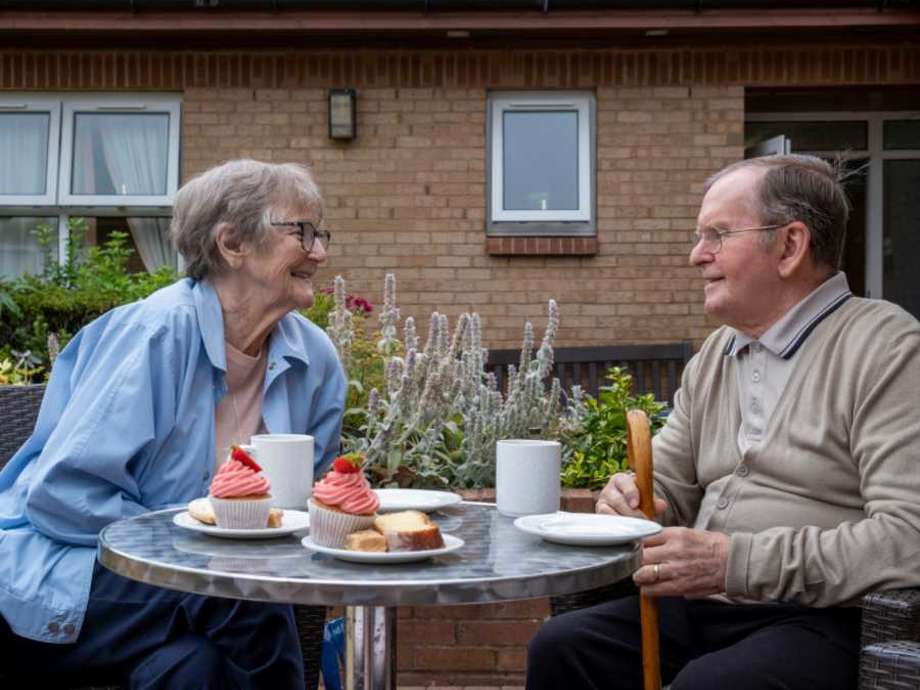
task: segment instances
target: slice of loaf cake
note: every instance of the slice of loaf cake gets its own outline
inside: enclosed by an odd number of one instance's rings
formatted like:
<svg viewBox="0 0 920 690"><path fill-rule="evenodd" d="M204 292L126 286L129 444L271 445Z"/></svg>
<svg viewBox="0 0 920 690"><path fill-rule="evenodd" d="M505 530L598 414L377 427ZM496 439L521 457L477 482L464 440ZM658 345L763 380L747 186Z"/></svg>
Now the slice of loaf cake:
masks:
<svg viewBox="0 0 920 690"><path fill-rule="evenodd" d="M374 522L374 528L385 537L388 551L412 551L442 548L444 544L438 525L425 513L413 510L378 515Z"/></svg>
<svg viewBox="0 0 920 690"><path fill-rule="evenodd" d="M384 536L379 532L373 529L369 529L351 533L347 535L344 548L352 551L373 552L387 552L387 542Z"/></svg>

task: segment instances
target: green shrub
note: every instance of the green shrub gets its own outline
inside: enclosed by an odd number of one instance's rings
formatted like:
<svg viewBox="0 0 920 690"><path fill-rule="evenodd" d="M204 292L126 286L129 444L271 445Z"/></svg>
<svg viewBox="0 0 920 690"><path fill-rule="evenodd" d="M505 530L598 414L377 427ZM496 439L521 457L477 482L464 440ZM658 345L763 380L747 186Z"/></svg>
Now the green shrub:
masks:
<svg viewBox="0 0 920 690"><path fill-rule="evenodd" d="M577 416L578 423L564 433L562 440L565 455L562 473L562 486L574 488L602 488L613 473L627 469L626 446L626 411L632 409L644 410L649 417L653 435L663 426L663 419L659 416L665 405L655 401L652 394L632 396L632 378L625 370L613 366L604 377L611 383L601 388L597 399L587 396Z"/></svg>
<svg viewBox="0 0 920 690"><path fill-rule="evenodd" d="M301 313L321 329L326 330L329 322L329 314L335 309L335 304L332 295L320 290L314 290L314 303L309 309L301 310Z"/></svg>
<svg viewBox="0 0 920 690"><path fill-rule="evenodd" d="M64 262L58 264L53 255L52 249L55 237L50 226L39 226L35 234L44 257L44 271L39 275L26 275L0 285L0 357L25 360L32 369L39 367L49 372L48 337L53 334L63 348L79 329L111 308L143 298L178 279L178 272L164 266L154 273L128 273L126 266L133 253L126 233L114 231L103 245L90 247L85 246L86 222L81 218L71 218L70 223L70 239Z"/></svg>
<svg viewBox="0 0 920 690"><path fill-rule="evenodd" d="M347 294L345 306L351 314L351 326L354 331L354 340L347 363L347 372L348 386L345 413L343 423L343 434L353 435L358 432L363 420L361 412L367 403L370 392L373 388L382 389L385 383L384 372L384 363L377 353L374 343L376 336L368 336L366 318L373 311L373 307L367 299ZM323 330L328 330L331 314L336 308L335 296L331 290L315 290L315 302L310 308L300 312Z"/></svg>

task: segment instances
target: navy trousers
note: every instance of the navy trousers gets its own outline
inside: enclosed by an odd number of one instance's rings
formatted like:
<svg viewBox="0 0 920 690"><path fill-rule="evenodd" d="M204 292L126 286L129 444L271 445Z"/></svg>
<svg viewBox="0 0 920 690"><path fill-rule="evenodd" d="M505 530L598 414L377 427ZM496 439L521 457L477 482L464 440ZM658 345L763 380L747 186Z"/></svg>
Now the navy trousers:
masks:
<svg viewBox="0 0 920 690"><path fill-rule="evenodd" d="M816 609L790 605L731 605L702 600L663 597L660 601L661 681L671 684L671 690L846 690L857 687L861 611L857 608ZM632 596L551 618L535 635L528 649L527 690L576 689L609 689L642 690L642 670L638 596Z"/></svg>
<svg viewBox="0 0 920 690"><path fill-rule="evenodd" d="M0 655L4 677L29 679L29 687L36 687L35 679L47 675L65 675L70 683L99 675L118 680L137 690L168 689L172 690L249 688L304 689L304 669L292 606L191 595L142 584L112 573L96 563L84 625L76 643L63 645L43 643L14 635L0 616ZM4 687L17 687L7 680Z"/></svg>

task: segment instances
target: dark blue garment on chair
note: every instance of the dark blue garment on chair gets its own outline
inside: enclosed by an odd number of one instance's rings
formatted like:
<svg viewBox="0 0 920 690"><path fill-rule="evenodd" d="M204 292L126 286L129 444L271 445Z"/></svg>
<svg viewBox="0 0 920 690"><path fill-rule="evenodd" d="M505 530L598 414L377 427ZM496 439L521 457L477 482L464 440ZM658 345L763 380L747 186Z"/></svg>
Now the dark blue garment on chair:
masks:
<svg viewBox="0 0 920 690"><path fill-rule="evenodd" d="M321 668L324 685L327 690L342 690L342 675L341 670L345 662L345 623L343 618L337 618L326 623L323 638L321 658Z"/></svg>

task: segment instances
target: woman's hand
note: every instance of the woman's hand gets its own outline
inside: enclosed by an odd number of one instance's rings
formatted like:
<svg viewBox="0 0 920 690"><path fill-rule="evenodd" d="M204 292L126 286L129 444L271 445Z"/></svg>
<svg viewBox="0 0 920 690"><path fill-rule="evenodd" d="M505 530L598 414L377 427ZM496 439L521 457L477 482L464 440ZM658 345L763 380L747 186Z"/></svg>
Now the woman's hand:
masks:
<svg viewBox="0 0 920 690"><path fill-rule="evenodd" d="M615 473L601 492L596 505L596 512L599 513L620 515L641 518L647 518L639 509L640 493L633 473ZM662 515L667 507L666 501L656 496L653 501L656 516Z"/></svg>

